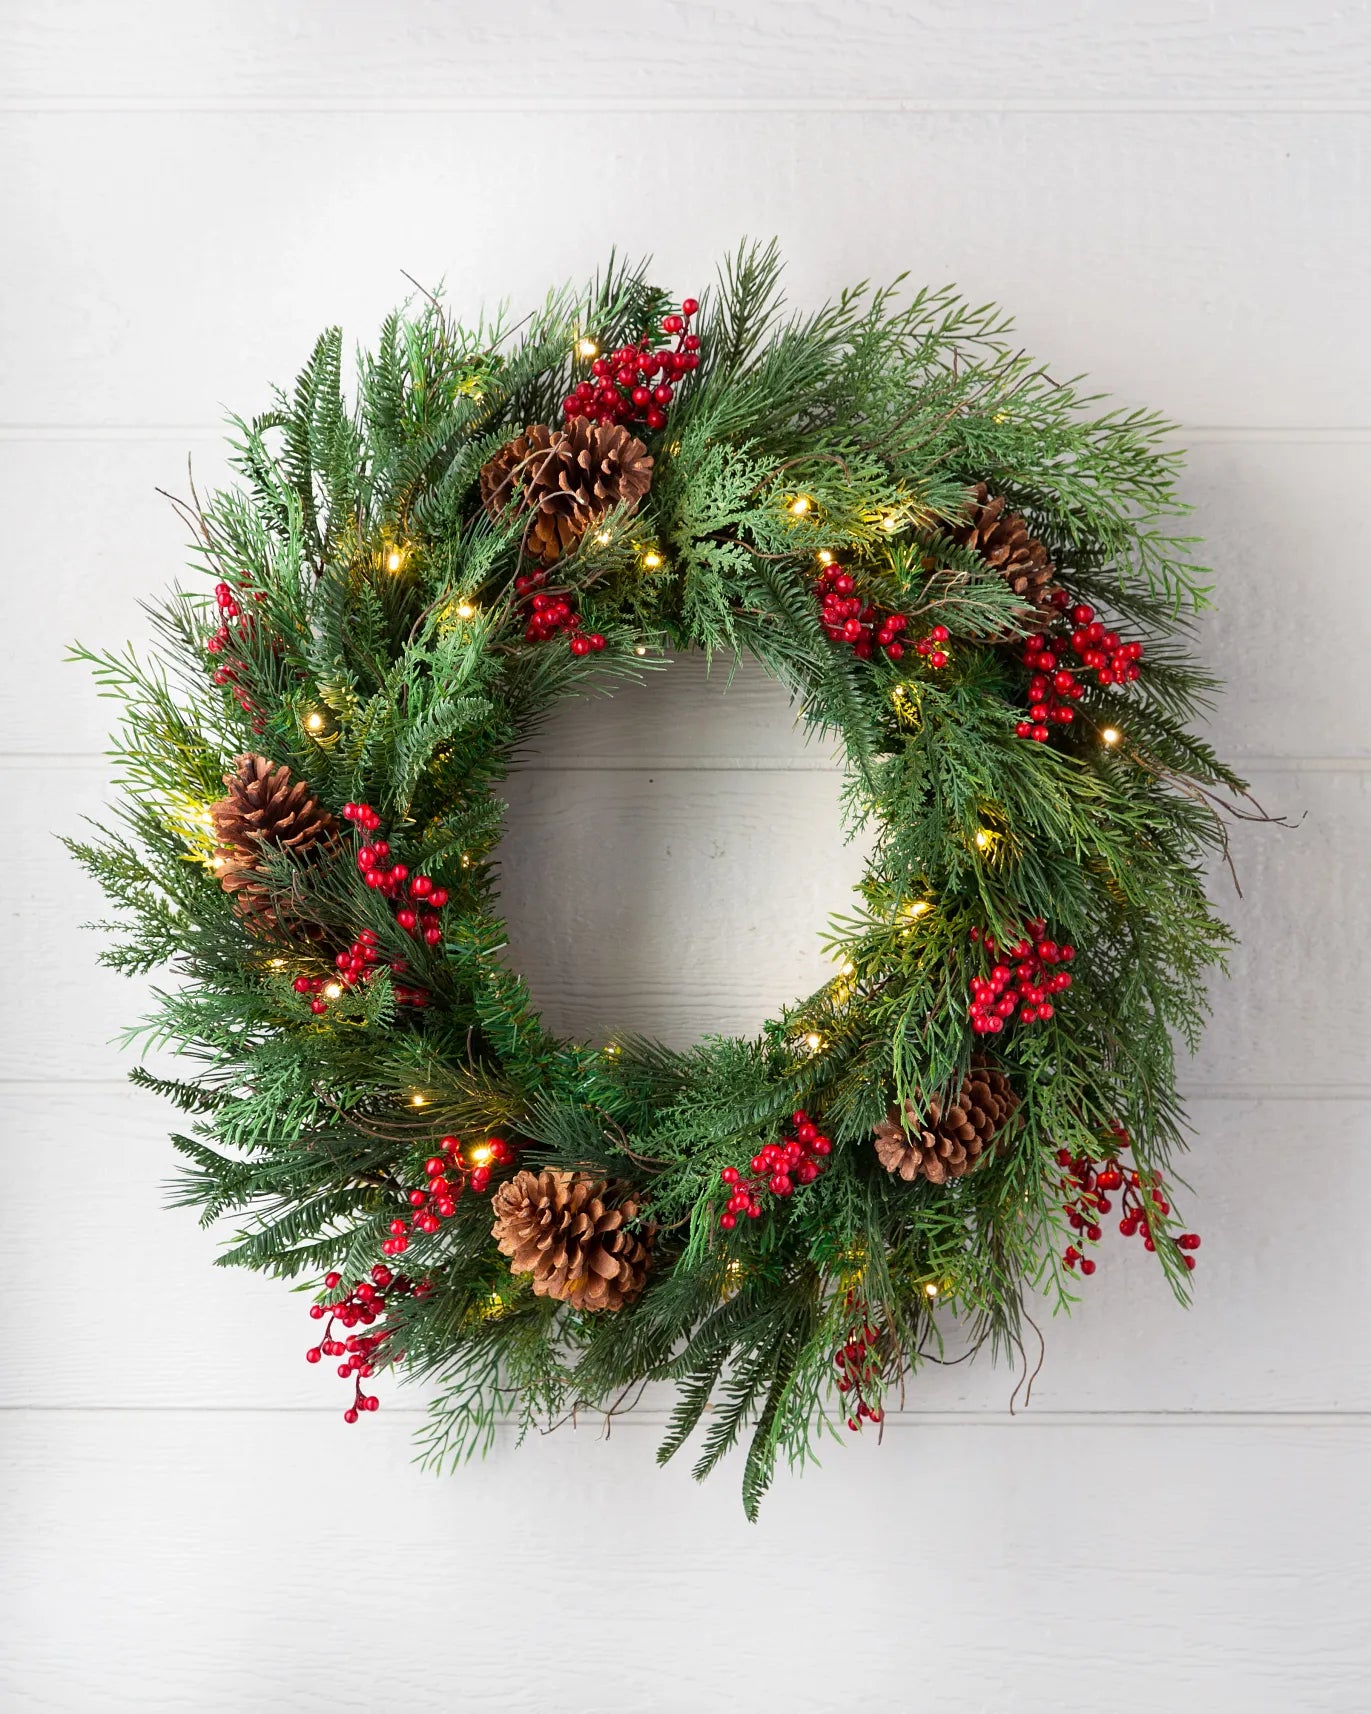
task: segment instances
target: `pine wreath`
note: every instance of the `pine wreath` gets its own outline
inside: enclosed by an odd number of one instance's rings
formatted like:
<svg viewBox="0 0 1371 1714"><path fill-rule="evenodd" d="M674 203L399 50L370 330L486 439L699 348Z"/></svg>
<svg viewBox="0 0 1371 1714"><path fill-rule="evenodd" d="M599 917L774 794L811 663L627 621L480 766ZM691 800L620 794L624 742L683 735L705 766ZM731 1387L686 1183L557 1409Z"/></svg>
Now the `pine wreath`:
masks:
<svg viewBox="0 0 1371 1714"><path fill-rule="evenodd" d="M438 1463L485 1445L512 1398L526 1423L623 1403L647 1380L680 1388L662 1457L680 1449L712 1404L697 1474L746 1437L744 1501L753 1515L780 1456L802 1463L825 1424L879 1422L948 1312L997 1347L1016 1348L1032 1293L1070 1298L1111 1215L1146 1243L1181 1296L1199 1239L1180 1230L1163 1176L1184 1138L1172 1046L1199 1033L1206 976L1230 938L1205 898L1203 867L1224 845L1222 809L1244 786L1187 727L1214 687L1183 647L1205 586L1180 533L1168 425L1144 412L1099 415L1006 343L1007 322L944 291L852 293L805 319L782 314L774 249L743 248L704 298L674 305L637 270L614 266L585 291L562 291L519 327L458 327L436 303L388 320L345 394L341 333L325 333L291 392L233 430L240 485L191 505L198 581L165 604L153 661L82 653L122 702L122 826L73 847L127 917L107 961L130 972L175 968L148 1028L197 1063L183 1079L132 1073L188 1112L181 1199L240 1226L225 1260L320 1284L310 1361L342 1359L350 1422L377 1405L372 1379L400 1365L437 1386L425 1450ZM830 927L835 976L749 1039L711 1037L680 1053L626 1033L599 1045L554 1038L503 958L492 854L502 826L500 787L530 729L569 697L643 675L687 649L750 654L791 692L806 721L843 746L852 818L875 827L875 850L853 908Z"/></svg>

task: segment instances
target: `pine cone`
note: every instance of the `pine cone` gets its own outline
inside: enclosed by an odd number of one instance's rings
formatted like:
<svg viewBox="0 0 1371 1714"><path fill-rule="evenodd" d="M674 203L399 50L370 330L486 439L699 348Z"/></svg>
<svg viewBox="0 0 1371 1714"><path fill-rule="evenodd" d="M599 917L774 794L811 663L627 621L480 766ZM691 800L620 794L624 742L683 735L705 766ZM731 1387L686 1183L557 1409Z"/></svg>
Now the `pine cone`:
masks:
<svg viewBox="0 0 1371 1714"><path fill-rule="evenodd" d="M221 847L254 859L263 845L301 852L335 837L338 825L304 780L292 781L288 765L273 766L270 760L260 755L240 757L236 773L223 776L228 796L214 804L210 810Z"/></svg>
<svg viewBox="0 0 1371 1714"><path fill-rule="evenodd" d="M531 1273L534 1293L562 1300L586 1310L618 1310L642 1291L649 1263L650 1234L643 1238L625 1229L638 1213L638 1205L623 1188L578 1172L522 1170L500 1187L492 1202L496 1217L492 1233L515 1273Z"/></svg>
<svg viewBox="0 0 1371 1714"><path fill-rule="evenodd" d="M955 1101L944 1109L940 1096L931 1097L922 1116L913 1102L905 1102L902 1124L900 1110L892 1105L885 1119L875 1127L876 1153L887 1171L909 1182L922 1175L937 1185L975 1170L990 1157L992 1143L1001 1146L1008 1140L1010 1124L1019 1099L1003 1072L981 1060L974 1060Z"/></svg>
<svg viewBox="0 0 1371 1714"><path fill-rule="evenodd" d="M1043 544L1030 534L1024 517L1007 509L1004 497L991 497L985 483L978 483L973 490L973 498L964 521L951 531L953 540L976 551L1005 578L1013 592L1032 607L1050 613L1052 596L1057 589L1054 567Z"/></svg>
<svg viewBox="0 0 1371 1714"><path fill-rule="evenodd" d="M561 431L534 424L500 450L480 471L480 491L485 508L492 518L500 518L518 491L518 503L534 515L528 534L528 551L549 565L573 549L588 529L618 507L634 511L650 487L653 462L644 445L619 424L595 424L585 417L575 417Z"/></svg>
<svg viewBox="0 0 1371 1714"><path fill-rule="evenodd" d="M269 939L301 928L283 920L279 905L266 882L262 860L263 849L277 848L300 854L331 843L337 837L337 823L304 781L293 781L287 765L274 766L268 758L249 754L239 759L237 773L224 775L227 796L213 805L210 812L219 844L216 861L221 886L231 895L235 910L250 930ZM314 939L321 931L312 925L303 931Z"/></svg>

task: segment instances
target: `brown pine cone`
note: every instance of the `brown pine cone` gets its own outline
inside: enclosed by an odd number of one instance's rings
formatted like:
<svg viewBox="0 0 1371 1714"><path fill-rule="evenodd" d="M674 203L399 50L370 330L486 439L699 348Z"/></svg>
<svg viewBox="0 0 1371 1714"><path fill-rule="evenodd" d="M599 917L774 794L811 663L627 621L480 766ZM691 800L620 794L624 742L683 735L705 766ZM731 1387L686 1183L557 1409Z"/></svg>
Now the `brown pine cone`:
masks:
<svg viewBox="0 0 1371 1714"><path fill-rule="evenodd" d="M653 460L644 446L621 425L594 423L584 417L575 417L561 431L533 424L499 451L480 471L480 492L489 516L499 519L513 499L534 515L528 532L528 552L549 565L573 549L588 529L617 508L634 511L650 487Z"/></svg>
<svg viewBox="0 0 1371 1714"><path fill-rule="evenodd" d="M301 852L335 837L338 823L322 805L304 780L293 781L288 765L274 766L270 760L257 754L240 757L236 773L223 776L228 796L212 805L211 814L219 844L228 851L255 858L263 845Z"/></svg>
<svg viewBox="0 0 1371 1714"><path fill-rule="evenodd" d="M611 1184L580 1172L522 1170L501 1186L492 1201L496 1219L491 1232L514 1273L531 1273L534 1294L553 1297L585 1310L618 1310L642 1292L649 1263L650 1234L642 1237L625 1229L638 1214L638 1205L621 1185Z"/></svg>
<svg viewBox="0 0 1371 1714"><path fill-rule="evenodd" d="M288 765L275 766L261 755L247 755L239 759L237 772L223 776L228 795L211 806L210 812L219 845L215 865L223 889L231 895L234 908L249 929L268 938L291 932L265 879L262 858L264 850L275 848L300 854L332 843L338 832L336 819L323 807L306 782L293 780ZM319 931L311 926L306 932L314 939Z"/></svg>
<svg viewBox="0 0 1371 1714"><path fill-rule="evenodd" d="M876 1152L887 1171L909 1182L922 1175L937 1185L975 1170L991 1156L992 1144L1002 1147L1009 1137L1011 1122L1020 1099L1001 1070L975 1059L954 1103L945 1106L937 1094L931 1098L922 1112L912 1101L905 1102L903 1117L894 1105L875 1128Z"/></svg>
<svg viewBox="0 0 1371 1714"><path fill-rule="evenodd" d="M964 521L951 530L952 540L977 552L1004 577L1015 594L1046 616L1052 612L1051 598L1058 587L1053 566L1042 543L1030 534L1024 517L1007 509L1004 497L991 497L985 483L976 484Z"/></svg>

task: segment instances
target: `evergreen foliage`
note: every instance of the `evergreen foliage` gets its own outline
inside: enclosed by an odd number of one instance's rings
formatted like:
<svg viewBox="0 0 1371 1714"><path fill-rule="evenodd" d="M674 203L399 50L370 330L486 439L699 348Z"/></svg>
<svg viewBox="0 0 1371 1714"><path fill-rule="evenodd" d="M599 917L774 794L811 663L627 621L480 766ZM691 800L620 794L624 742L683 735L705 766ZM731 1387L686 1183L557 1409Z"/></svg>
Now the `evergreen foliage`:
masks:
<svg viewBox="0 0 1371 1714"><path fill-rule="evenodd" d="M1109 410L1016 351L1001 312L942 291L855 288L810 316L786 310L775 249L746 247L726 265L697 317L702 359L648 444L656 463L648 501L584 538L553 574L607 647L587 656L523 637L518 522L491 521L476 494L480 467L528 422L555 422L587 332L606 350L652 326L667 306L641 269L615 263L585 290L557 292L521 324L456 325L436 300L388 319L346 391L341 331L324 334L292 389L232 430L238 485L186 506L196 534L192 578L159 606L153 658L82 653L120 709L117 821L71 846L119 910L109 965L164 978L142 1040L174 1046L187 1069L174 1079L133 1073L184 1112L177 1199L239 1229L220 1260L311 1282L327 1268L363 1278L441 1135L508 1138L526 1165L555 1165L629 1182L656 1227L649 1288L625 1310L596 1317L533 1295L494 1248L488 1197L468 1193L436 1233L415 1235L404 1266L431 1289L390 1303L383 1362L436 1378L426 1454L445 1463L482 1447L511 1408L527 1427L580 1407L623 1408L648 1381L677 1385L664 1459L705 1423L697 1473L745 1444L744 1500L753 1515L779 1458L803 1463L837 1410L833 1361L857 1314L879 1330L876 1399L939 1349L929 1285L981 1342L1016 1351L1031 1294L1070 1299L1057 1152L1105 1159L1126 1125L1137 1170L1165 1171L1184 1139L1172 1043L1194 1043L1228 935L1206 901L1202 870L1224 847L1218 803L1243 785L1188 728L1216 688L1188 656L1188 624L1207 592L1179 518L1168 424L1145 412ZM600 1046L555 1040L503 959L496 891L501 785L531 733L570 698L603 691L686 649L756 657L848 758L847 813L878 835L860 898L830 929L842 973L748 1040L713 1037L680 1054L626 1033ZM888 1177L870 1141L892 1103L955 1093L972 1059L967 983L984 965L971 929L1012 940L1030 916L1079 949L1072 988L1045 1023L1008 1029L989 1044L1022 1097L1016 1142L982 1171L944 1185ZM412 941L354 866L350 832L336 862L270 856L265 879L301 932L275 942L250 933L218 880L206 811L244 752L287 764L337 814L348 801L375 806L394 850L450 893L440 945ZM995 569L947 538L978 481L1022 512L1073 593L1147 648L1136 684L1089 688L1075 723L1046 744L1022 741L1024 613ZM883 605L950 632L948 667L856 657L822 632L813 580L822 553L837 555ZM725 1233L721 1168L743 1164L804 1108L835 1141L826 1174ZM381 973L316 1014L294 979L318 976L363 928L407 974ZM213 684L214 580L228 583L253 618L235 637L235 681ZM1178 1294L1187 1288L1173 1217L1155 1217L1156 1254ZM422 1009L396 996L405 982L429 994Z"/></svg>

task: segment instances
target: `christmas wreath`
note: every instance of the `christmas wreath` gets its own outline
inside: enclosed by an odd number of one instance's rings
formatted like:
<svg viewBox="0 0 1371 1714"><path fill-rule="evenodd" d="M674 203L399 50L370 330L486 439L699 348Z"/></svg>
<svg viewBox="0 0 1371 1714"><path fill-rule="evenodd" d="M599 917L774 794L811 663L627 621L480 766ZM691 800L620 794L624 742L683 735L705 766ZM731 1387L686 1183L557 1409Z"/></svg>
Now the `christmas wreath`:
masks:
<svg viewBox="0 0 1371 1714"><path fill-rule="evenodd" d="M1069 1301L1109 1223L1140 1237L1182 1296L1200 1239L1180 1229L1165 1174L1185 1135L1172 1051L1201 1028L1205 977L1230 938L1205 899L1203 864L1224 849L1224 807L1243 785L1187 727L1214 687L1183 647L1205 590L1177 516L1167 424L1139 410L1103 413L1010 346L1002 316L943 291L853 290L808 317L783 311L774 250L743 248L708 294L676 304L622 264L517 323L456 324L436 299L388 319L345 393L341 333L323 335L293 389L233 432L237 487L180 503L195 536L197 582L157 608L154 659L79 651L122 707L118 822L72 847L123 912L107 962L132 973L175 971L146 1028L189 1069L132 1073L188 1113L178 1199L236 1227L222 1260L302 1280L313 1294L311 1362L331 1361L349 1382L348 1422L377 1407L376 1378L399 1366L433 1380L426 1454L442 1463L487 1444L500 1417L540 1425L581 1407L624 1409L653 1381L677 1385L664 1459L708 1416L697 1474L745 1439L744 1497L753 1513L780 1456L803 1463L825 1426L876 1424L954 1319L972 1343L1022 1351L1034 1294ZM846 756L848 817L874 836L856 904L830 926L834 976L749 1039L713 1036L680 1053L626 1031L598 1044L556 1039L506 962L497 893L502 781L559 702L645 675L685 649L753 656Z"/></svg>

